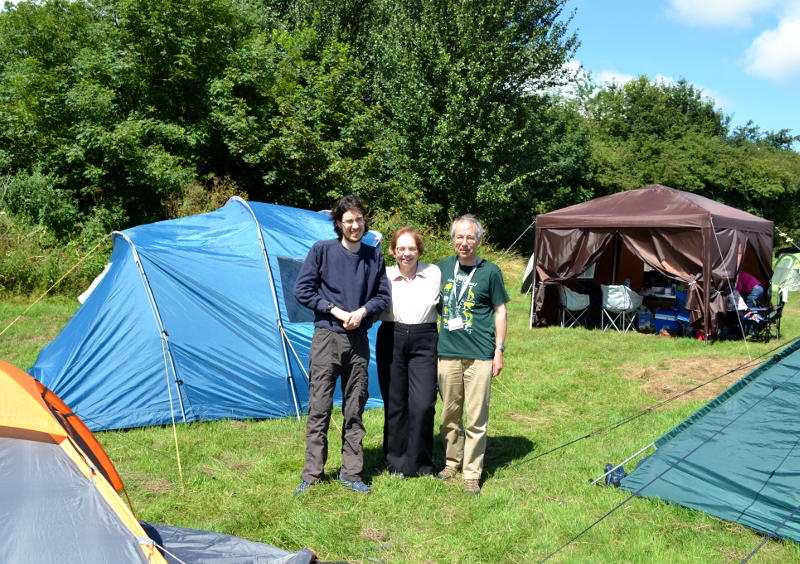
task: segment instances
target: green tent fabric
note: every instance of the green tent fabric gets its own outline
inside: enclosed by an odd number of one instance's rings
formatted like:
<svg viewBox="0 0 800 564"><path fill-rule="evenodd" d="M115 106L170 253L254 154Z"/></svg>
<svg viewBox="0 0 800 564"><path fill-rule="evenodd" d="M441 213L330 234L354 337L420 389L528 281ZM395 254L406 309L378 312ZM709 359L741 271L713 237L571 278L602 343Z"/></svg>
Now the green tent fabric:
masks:
<svg viewBox="0 0 800 564"><path fill-rule="evenodd" d="M655 453L642 460L634 471L621 481L621 487L641 496L658 498L702 511L731 522L736 522L766 534L789 538L800 543L800 338L778 354L748 374L716 398L657 440Z"/></svg>

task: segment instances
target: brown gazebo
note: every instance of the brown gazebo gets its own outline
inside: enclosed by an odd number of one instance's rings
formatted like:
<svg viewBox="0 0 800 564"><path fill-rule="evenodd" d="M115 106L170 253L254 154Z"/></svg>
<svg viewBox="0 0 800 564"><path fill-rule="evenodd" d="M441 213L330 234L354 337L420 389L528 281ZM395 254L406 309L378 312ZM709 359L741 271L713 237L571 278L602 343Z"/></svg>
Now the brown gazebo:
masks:
<svg viewBox="0 0 800 564"><path fill-rule="evenodd" d="M642 282L644 264L687 286L686 308L692 312L693 319L702 319L705 335L711 335L725 311L724 296L728 295L742 269L758 277L767 288L772 272L773 222L698 195L659 185L613 194L537 216L536 221L534 287L531 316L532 324L547 324L550 319L548 304L555 301L555 292L547 291L549 287L575 279L592 265L596 266L595 281L606 284L620 284L626 277L634 288Z"/></svg>

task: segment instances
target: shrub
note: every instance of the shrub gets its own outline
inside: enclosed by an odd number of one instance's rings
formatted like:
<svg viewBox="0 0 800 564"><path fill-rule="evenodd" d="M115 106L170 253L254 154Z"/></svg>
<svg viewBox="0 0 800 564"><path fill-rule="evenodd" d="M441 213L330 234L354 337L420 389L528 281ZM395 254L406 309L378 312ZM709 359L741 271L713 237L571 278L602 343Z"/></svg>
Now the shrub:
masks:
<svg viewBox="0 0 800 564"><path fill-rule="evenodd" d="M64 277L53 289L53 293L76 295L82 292L102 269L110 253L112 243L106 236L93 236L88 232L66 243L58 238L53 231L42 225L30 223L22 216L12 214L5 210L0 210L0 294L40 294Z"/></svg>

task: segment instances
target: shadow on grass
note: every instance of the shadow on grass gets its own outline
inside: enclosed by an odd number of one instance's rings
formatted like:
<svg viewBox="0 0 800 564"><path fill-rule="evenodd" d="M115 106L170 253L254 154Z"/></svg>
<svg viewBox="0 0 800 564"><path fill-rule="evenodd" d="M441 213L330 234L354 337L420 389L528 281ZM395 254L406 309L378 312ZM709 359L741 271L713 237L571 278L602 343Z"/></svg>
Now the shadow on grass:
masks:
<svg viewBox="0 0 800 564"><path fill-rule="evenodd" d="M489 436L487 449L484 460L484 473L485 479L490 479L496 471L516 461L524 458L535 449L536 445L532 440L522 436ZM368 485L372 480L386 470L383 458L383 450L381 446L375 447L364 446L364 470L361 476ZM444 449L440 439L437 434L434 438L433 458L434 462L434 474L444 467Z"/></svg>
<svg viewBox="0 0 800 564"><path fill-rule="evenodd" d="M488 440L488 445L484 460L484 474L486 480L490 479L496 471L516 461L524 458L536 448L536 444L528 438L521 436L490 436Z"/></svg>

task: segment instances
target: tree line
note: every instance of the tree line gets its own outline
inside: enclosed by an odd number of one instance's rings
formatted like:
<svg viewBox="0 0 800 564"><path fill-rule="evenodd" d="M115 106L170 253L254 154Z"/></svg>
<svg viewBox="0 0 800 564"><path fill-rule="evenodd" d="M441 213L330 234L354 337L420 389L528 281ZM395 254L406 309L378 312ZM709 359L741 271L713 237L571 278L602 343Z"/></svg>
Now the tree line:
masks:
<svg viewBox="0 0 800 564"><path fill-rule="evenodd" d="M26 225L45 229L62 242L165 218L188 193L225 186L252 199L314 209L327 208L336 197L355 191L380 212L430 226L467 211L480 215L497 242L510 242L540 213L613 192L658 183L695 192L771 219L790 233L799 230L800 159L790 130L762 131L755 123L731 129L730 120L688 82L660 83L641 77L627 84L599 86L571 74L568 66L580 39L570 31L566 0L215 0L48 0L10 5L0 14L0 210ZM566 85L576 86L576 95L559 94Z"/></svg>

